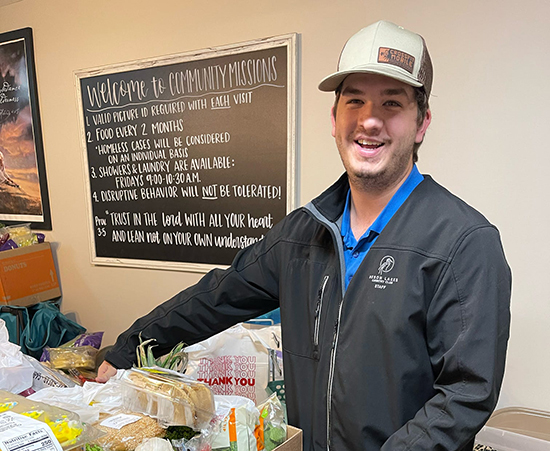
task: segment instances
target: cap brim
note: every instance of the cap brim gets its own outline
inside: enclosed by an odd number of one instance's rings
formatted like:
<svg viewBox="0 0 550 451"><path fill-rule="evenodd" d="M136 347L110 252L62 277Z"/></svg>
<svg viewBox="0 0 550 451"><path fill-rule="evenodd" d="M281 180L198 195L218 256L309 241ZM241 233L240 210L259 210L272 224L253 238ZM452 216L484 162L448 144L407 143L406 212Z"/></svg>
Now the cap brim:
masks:
<svg viewBox="0 0 550 451"><path fill-rule="evenodd" d="M381 75L389 77L410 85L416 87L422 87L423 85L411 76L399 71L392 67L382 67L378 65L375 67L369 67L357 68L352 70L337 72L324 78L318 86L318 89L325 92L335 91L337 89L347 76L358 73L373 74Z"/></svg>

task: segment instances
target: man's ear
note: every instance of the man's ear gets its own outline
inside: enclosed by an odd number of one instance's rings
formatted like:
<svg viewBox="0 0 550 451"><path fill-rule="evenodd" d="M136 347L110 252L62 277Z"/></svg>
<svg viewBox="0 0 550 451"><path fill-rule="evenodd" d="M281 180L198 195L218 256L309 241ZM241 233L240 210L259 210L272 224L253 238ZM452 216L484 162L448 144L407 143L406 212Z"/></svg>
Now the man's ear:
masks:
<svg viewBox="0 0 550 451"><path fill-rule="evenodd" d="M335 109L334 105L331 109L331 117L332 129L331 133L334 138L335 136Z"/></svg>
<svg viewBox="0 0 550 451"><path fill-rule="evenodd" d="M424 136L431 122L432 117L430 108L426 112L426 113L425 117L421 125L418 127L417 132L415 139L415 143L420 143L424 140Z"/></svg>

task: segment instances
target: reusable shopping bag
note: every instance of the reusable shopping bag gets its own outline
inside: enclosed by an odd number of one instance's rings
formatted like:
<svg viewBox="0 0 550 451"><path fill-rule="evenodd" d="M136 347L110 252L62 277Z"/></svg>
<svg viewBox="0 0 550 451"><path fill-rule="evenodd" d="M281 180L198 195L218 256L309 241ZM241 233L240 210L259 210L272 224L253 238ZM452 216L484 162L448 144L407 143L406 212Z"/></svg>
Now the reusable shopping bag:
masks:
<svg viewBox="0 0 550 451"><path fill-rule="evenodd" d="M39 359L45 347L55 348L71 340L86 331L84 327L66 317L59 309L59 302L42 302L30 307L31 317L23 334L23 342L27 354Z"/></svg>

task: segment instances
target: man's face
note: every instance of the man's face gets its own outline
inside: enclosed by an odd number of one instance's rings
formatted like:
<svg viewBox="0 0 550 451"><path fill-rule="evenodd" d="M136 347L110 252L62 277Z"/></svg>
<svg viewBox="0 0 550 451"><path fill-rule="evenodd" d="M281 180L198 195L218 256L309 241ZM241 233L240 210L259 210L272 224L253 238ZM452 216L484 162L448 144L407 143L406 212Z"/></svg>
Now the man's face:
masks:
<svg viewBox="0 0 550 451"><path fill-rule="evenodd" d="M414 143L420 143L432 118L429 109L422 124L418 125L417 108L413 88L405 83L380 75L370 74L352 74L344 80L336 111L332 115L332 134L335 138L339 152L351 184L361 189L383 191L394 187L405 179L412 168L413 163L412 159Z"/></svg>

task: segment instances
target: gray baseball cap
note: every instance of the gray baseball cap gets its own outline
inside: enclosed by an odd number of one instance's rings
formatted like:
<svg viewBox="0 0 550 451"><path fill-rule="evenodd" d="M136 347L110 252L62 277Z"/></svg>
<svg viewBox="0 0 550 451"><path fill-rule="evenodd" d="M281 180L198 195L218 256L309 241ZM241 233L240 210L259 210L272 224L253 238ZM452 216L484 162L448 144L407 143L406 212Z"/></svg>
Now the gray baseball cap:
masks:
<svg viewBox="0 0 550 451"><path fill-rule="evenodd" d="M415 87L423 87L429 97L431 91L433 75L433 69L431 61L424 39L419 35L387 21L379 21L359 31L347 41L340 55L337 72L323 79L319 85L321 91L335 91L341 83L348 75L356 73L364 73L379 74L398 80Z"/></svg>

